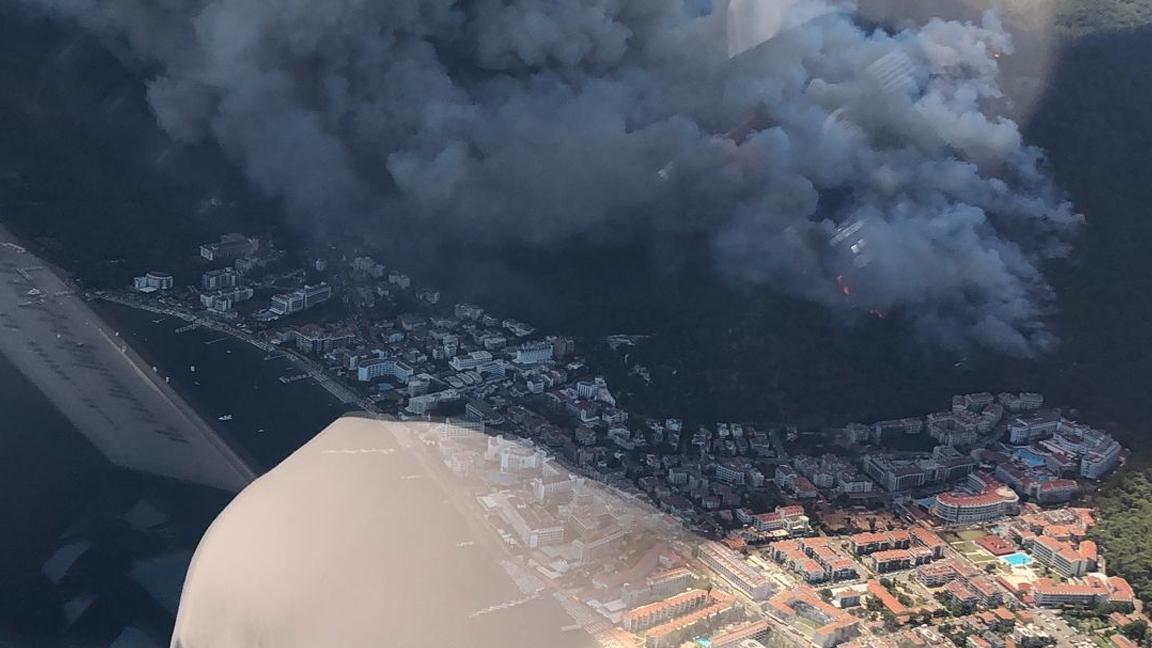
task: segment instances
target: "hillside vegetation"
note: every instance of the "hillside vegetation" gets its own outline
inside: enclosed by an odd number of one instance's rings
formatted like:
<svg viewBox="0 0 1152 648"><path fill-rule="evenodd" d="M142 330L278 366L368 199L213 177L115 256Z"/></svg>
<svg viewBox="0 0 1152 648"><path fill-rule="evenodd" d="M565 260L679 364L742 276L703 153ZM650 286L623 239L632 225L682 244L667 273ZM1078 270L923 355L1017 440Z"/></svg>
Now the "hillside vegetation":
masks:
<svg viewBox="0 0 1152 648"><path fill-rule="evenodd" d="M1143 28L1152 22L1152 0L1058 0L1056 4L1057 24L1071 34L1080 35L1104 31L1111 31ZM1034 0L1027 0L1027 4L1048 4L1043 2L1038 3ZM1020 4L1019 0L1015 0L1012 4Z"/></svg>
<svg viewBox="0 0 1152 648"><path fill-rule="evenodd" d="M1124 575L1133 586L1138 596L1146 602L1152 594L1152 508L1152 469L1145 468L1125 470L1107 485L1097 500L1099 511L1098 525L1091 531L1094 538L1101 545L1109 572Z"/></svg>

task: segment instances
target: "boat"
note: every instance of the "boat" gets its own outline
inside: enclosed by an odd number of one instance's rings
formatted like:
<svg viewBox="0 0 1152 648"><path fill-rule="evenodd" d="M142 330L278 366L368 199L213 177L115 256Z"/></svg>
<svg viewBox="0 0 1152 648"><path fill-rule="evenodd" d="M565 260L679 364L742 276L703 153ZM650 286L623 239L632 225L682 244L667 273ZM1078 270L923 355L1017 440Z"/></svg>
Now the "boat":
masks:
<svg viewBox="0 0 1152 648"><path fill-rule="evenodd" d="M191 373L195 373L196 372L196 368L195 365L190 365L190 371Z"/></svg>
<svg viewBox="0 0 1152 648"><path fill-rule="evenodd" d="M233 415L229 414L228 414L218 417L218 420L223 421L229 421L233 419Z"/></svg>

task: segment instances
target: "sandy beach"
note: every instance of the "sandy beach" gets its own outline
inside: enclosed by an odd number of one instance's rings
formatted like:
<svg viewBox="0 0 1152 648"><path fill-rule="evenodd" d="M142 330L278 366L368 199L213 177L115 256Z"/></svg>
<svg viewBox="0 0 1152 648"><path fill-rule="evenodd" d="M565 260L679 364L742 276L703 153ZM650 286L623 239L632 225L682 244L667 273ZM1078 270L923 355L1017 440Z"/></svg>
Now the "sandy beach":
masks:
<svg viewBox="0 0 1152 648"><path fill-rule="evenodd" d="M148 366L110 329L74 291L61 272L23 248L11 233L0 227L0 351L37 386L92 443L116 466L236 492L256 478L253 469Z"/></svg>

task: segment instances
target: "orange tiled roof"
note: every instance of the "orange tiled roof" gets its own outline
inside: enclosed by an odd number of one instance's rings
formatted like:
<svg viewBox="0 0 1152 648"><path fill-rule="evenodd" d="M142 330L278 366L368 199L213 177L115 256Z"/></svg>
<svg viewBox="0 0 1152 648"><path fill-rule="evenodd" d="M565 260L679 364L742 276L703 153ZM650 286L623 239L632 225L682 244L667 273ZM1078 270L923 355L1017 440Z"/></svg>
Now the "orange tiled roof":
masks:
<svg viewBox="0 0 1152 648"><path fill-rule="evenodd" d="M879 599L892 613L898 617L909 614L910 610L896 599L887 589L876 580L870 580L868 584L868 589L869 593Z"/></svg>

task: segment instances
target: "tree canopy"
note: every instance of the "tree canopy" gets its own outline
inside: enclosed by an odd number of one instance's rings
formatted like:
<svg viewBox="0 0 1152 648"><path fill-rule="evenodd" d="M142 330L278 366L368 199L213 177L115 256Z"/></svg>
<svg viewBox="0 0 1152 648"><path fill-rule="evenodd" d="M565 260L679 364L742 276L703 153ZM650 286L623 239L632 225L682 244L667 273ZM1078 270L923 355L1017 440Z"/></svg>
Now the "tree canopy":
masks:
<svg viewBox="0 0 1152 648"><path fill-rule="evenodd" d="M1152 527L1152 468L1145 467L1138 469L1132 468L1123 470L1103 488L1096 500L1099 518L1095 527L1091 529L1091 535L1100 545L1102 554L1106 561L1109 572L1123 576L1130 582L1139 598L1146 600L1152 593Z"/></svg>

